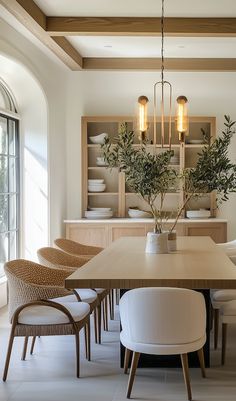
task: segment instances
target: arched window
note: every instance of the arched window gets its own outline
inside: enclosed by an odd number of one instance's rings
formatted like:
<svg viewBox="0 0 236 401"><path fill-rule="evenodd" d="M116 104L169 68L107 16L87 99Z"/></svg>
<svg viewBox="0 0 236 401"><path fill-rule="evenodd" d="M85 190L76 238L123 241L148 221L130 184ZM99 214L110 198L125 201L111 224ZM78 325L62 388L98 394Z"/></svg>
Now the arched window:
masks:
<svg viewBox="0 0 236 401"><path fill-rule="evenodd" d="M20 222L19 208L20 198L19 200L20 184L19 161L19 121L16 114L17 112L15 101L9 90L4 83L0 81L0 276L4 275L3 266L6 261L19 257L19 220Z"/></svg>

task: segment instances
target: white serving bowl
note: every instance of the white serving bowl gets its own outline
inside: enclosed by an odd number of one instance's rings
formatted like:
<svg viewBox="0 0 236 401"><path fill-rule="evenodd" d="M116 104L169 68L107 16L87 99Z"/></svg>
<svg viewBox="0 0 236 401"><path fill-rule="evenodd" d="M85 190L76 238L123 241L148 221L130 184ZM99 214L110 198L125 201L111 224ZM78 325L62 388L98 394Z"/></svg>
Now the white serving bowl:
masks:
<svg viewBox="0 0 236 401"><path fill-rule="evenodd" d="M88 179L88 185L93 185L104 184L104 179Z"/></svg>
<svg viewBox="0 0 236 401"><path fill-rule="evenodd" d="M186 217L192 219L209 218L211 216L211 212L208 210L204 210L205 209L201 210L188 210L186 213Z"/></svg>
<svg viewBox="0 0 236 401"><path fill-rule="evenodd" d="M106 138L108 138L108 134L106 133L101 133L101 134L94 136L89 137L89 140L94 144L102 144L104 143Z"/></svg>
<svg viewBox="0 0 236 401"><path fill-rule="evenodd" d="M150 218L152 217L151 213L137 209L134 209L130 208L129 210L128 208L128 213L129 217L134 218Z"/></svg>
<svg viewBox="0 0 236 401"><path fill-rule="evenodd" d="M104 212L110 212L113 210L110 208L105 208L99 207L101 208L93 207L89 207L89 209L88 207L89 211L93 211Z"/></svg>
<svg viewBox="0 0 236 401"><path fill-rule="evenodd" d="M106 162L104 157L97 157L96 160L96 164L99 166L108 166L108 163Z"/></svg>
<svg viewBox="0 0 236 401"><path fill-rule="evenodd" d="M105 191L106 187L106 184L100 184L96 185L90 184L92 185L88 185L88 191L91 192L101 192Z"/></svg>

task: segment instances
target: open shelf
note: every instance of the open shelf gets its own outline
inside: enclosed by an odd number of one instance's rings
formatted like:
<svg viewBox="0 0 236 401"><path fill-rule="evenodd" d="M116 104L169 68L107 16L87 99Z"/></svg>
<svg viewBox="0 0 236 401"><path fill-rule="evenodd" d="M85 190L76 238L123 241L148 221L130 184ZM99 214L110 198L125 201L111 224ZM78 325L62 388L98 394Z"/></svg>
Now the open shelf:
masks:
<svg viewBox="0 0 236 401"><path fill-rule="evenodd" d="M120 125L125 122L128 124L128 130L134 130L134 122L132 117L128 116L92 116L92 117L82 117L82 209L83 215L88 206L97 207L111 207L114 212L114 217L123 217L127 216L128 208L136 206L141 209L148 210L148 205L137 194L130 192L125 182L124 174L119 172L119 168L110 168L106 166L99 166L96 164L97 158L102 156L101 144L92 144L89 138L105 132L108 133L112 143L112 147L116 146L115 139L117 137ZM187 140L203 140L202 128L212 140L215 138L215 117L189 117L189 136L186 137L186 143L180 143L175 129L174 118L172 121L172 141L171 148L174 152L174 155L178 157L177 163L170 163L169 167L174 169L178 172L185 168L191 168L195 166L198 159L198 153L208 144L204 143L190 144ZM167 193L165 201L165 208L167 213L174 216L185 195L182 190L177 188L175 191L171 191ZM200 198L195 199L188 205L188 209L193 209L206 208L211 210L211 215L214 216L215 194L205 194ZM165 122L165 142L163 148L160 143L160 123L157 123L157 143L151 143L147 145L150 154L159 153L163 150L168 149L168 131L167 122ZM106 192L88 192L88 179L103 179L106 186ZM154 131L151 116L148 132L149 141L154 141ZM133 147L138 149L141 145L138 140L138 134L135 132L135 142Z"/></svg>

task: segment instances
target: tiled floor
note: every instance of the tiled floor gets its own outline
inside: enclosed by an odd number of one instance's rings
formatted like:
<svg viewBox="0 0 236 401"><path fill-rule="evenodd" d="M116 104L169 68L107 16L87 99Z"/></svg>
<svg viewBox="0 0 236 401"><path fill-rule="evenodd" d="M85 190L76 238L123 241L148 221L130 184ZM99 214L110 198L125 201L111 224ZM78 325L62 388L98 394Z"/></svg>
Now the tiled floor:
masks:
<svg viewBox="0 0 236 401"><path fill-rule="evenodd" d="M110 332L103 334L103 345L92 345L92 362L87 362L84 357L83 334L81 338L81 379L75 378L74 340L71 336L40 338L37 342L34 356L27 355L26 362L20 359L23 341L22 339L16 339L11 362L7 383L0 382L0 401L126 401L125 395L127 382L127 378L119 367L119 324L118 319L110 323ZM222 368L220 364L220 351L212 351L212 367L207 370L207 379L202 379L198 368L191 369L193 399L197 401L236 401L236 327L232 327L229 332L229 349L226 366ZM178 401L186 400L186 394L181 369L139 369L133 388L132 398L139 400ZM2 374L9 332L9 327L6 310L1 310L0 315L0 374Z"/></svg>

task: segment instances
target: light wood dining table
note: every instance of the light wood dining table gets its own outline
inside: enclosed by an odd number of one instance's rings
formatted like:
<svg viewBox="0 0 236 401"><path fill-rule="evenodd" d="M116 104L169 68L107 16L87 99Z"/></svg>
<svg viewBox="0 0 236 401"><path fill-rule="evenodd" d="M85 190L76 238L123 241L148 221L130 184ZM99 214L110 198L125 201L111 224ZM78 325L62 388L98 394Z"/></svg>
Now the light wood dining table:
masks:
<svg viewBox="0 0 236 401"><path fill-rule="evenodd" d="M205 297L207 313L207 341L204 349L206 366L210 366L210 289L236 289L236 267L222 249L216 245L214 241L209 237L188 237L186 236L177 238L177 251L167 254L149 254L145 253L145 249L146 237L123 237L117 240L68 277L65 282L65 286L69 289L78 288L105 288L109 289L116 288L122 289L123 292L129 289L141 287L179 287L200 290ZM175 362L165 359L149 358L143 354L143 359L142 366L179 366L179 362ZM190 366L196 366L196 359L193 355L192 364L190 358Z"/></svg>
<svg viewBox="0 0 236 401"><path fill-rule="evenodd" d="M198 289L223 288L236 289L236 267L220 248L218 247L210 237L188 237L186 236L177 238L177 251L167 254L149 254L145 253L146 237L123 237L117 240L67 278L65 282L66 288L92 288L97 287L108 288L119 288L128 289L140 287L166 286L191 288Z"/></svg>

